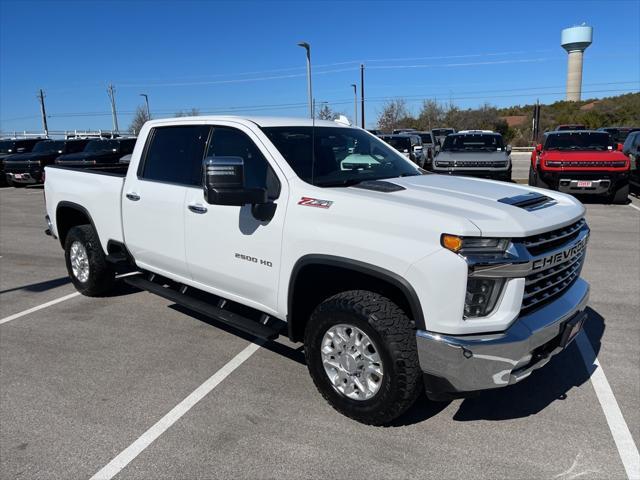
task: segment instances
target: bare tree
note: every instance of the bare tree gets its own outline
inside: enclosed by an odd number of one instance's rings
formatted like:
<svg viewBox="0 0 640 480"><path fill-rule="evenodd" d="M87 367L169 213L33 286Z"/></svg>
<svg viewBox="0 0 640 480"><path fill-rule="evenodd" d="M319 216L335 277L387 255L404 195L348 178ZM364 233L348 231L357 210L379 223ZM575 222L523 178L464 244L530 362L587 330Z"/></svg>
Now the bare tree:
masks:
<svg viewBox="0 0 640 480"><path fill-rule="evenodd" d="M410 116L405 100L401 99L396 99L390 101L385 104L378 118L377 124L379 129L386 131L391 131L395 128L403 128L414 120Z"/></svg>
<svg viewBox="0 0 640 480"><path fill-rule="evenodd" d="M200 110L196 108L191 108L190 110L186 110L186 111L181 110L175 113L175 117L199 116L200 114Z"/></svg>
<svg viewBox="0 0 640 480"><path fill-rule="evenodd" d="M138 134L144 123L148 121L149 119L146 108L141 105L136 108L136 113L135 111L134 117L128 129L134 134Z"/></svg>
<svg viewBox="0 0 640 480"><path fill-rule="evenodd" d="M439 126L441 126L444 120L444 109L434 100L424 100L417 120L418 128L422 130L430 130Z"/></svg>

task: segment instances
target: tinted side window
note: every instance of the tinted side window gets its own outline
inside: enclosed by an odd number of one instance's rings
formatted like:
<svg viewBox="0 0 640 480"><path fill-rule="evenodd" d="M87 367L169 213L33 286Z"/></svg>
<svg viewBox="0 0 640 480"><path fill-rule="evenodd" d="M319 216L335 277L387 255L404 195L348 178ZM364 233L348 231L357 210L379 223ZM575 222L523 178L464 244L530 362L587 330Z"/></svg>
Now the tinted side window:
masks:
<svg viewBox="0 0 640 480"><path fill-rule="evenodd" d="M242 157L244 161L245 185L248 188L266 188L270 198L274 199L278 197L280 190L280 185L275 174L265 158L252 140L244 133L236 129L228 127L214 127L211 143L206 157L217 156L231 156Z"/></svg>
<svg viewBox="0 0 640 480"><path fill-rule="evenodd" d="M135 139L131 139L133 140L122 140L120 143L120 153L124 155L124 154L128 154L132 153L135 145Z"/></svg>
<svg viewBox="0 0 640 480"><path fill-rule="evenodd" d="M143 179L188 185L200 185L200 175L205 147L210 129L208 125L187 125L185 126L155 127L151 133L151 139L146 152L142 174Z"/></svg>
<svg viewBox="0 0 640 480"><path fill-rule="evenodd" d="M68 153L75 153L82 152L88 141L71 141L66 143L65 148L65 152Z"/></svg>

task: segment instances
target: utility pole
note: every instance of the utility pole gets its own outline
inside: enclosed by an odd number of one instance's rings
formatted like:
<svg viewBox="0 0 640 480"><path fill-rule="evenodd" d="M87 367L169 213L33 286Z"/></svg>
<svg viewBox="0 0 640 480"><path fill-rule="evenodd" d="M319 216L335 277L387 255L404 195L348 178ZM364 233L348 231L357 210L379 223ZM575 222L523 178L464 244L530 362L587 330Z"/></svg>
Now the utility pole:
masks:
<svg viewBox="0 0 640 480"><path fill-rule="evenodd" d="M115 100L115 89L113 84L109 84L108 89L107 87L107 92L109 96L111 104L113 127L115 133L119 133L118 123L117 116Z"/></svg>
<svg viewBox="0 0 640 480"><path fill-rule="evenodd" d="M314 118L314 110L312 89L311 68L310 44L306 42L299 42L297 45L305 49L306 50L307 70L307 80L308 94L309 110L310 118Z"/></svg>
<svg viewBox="0 0 640 480"><path fill-rule="evenodd" d="M360 71L361 77L360 82L361 104L361 128L365 129L365 111L364 76L364 64L360 64Z"/></svg>
<svg viewBox="0 0 640 480"><path fill-rule="evenodd" d="M353 87L354 97L354 126L358 127L357 126L358 121L357 116L357 88L356 84L351 84L352 89Z"/></svg>
<svg viewBox="0 0 640 480"><path fill-rule="evenodd" d="M45 95L42 89L40 89L37 98L39 99L42 118L43 128L45 138L48 138L49 134L48 133L48 127L45 107L44 100Z"/></svg>
<svg viewBox="0 0 640 480"><path fill-rule="evenodd" d="M143 96L145 99L147 116L147 120L151 120L150 111L148 97L148 95L144 93L141 93L140 96Z"/></svg>

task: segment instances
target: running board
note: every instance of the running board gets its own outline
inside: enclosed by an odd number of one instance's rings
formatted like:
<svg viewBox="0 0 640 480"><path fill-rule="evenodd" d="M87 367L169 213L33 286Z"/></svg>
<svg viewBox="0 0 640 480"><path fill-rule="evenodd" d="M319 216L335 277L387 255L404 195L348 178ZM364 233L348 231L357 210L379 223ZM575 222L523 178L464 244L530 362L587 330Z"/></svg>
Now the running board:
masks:
<svg viewBox="0 0 640 480"><path fill-rule="evenodd" d="M146 279L141 276L131 276L121 279L127 284L160 296L205 316L211 318L257 337L271 340L278 337L278 331L251 319L212 305L208 303L175 290Z"/></svg>

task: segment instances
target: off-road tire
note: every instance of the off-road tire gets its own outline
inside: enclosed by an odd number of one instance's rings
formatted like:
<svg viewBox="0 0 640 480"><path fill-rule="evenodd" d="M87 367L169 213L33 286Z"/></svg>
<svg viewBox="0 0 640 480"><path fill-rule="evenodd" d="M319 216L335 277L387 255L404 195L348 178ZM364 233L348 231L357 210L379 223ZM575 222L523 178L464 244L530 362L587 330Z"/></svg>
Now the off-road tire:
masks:
<svg viewBox="0 0 640 480"><path fill-rule="evenodd" d="M83 295L92 297L105 295L113 288L115 281L115 271L112 266L108 263L94 228L90 225L82 225L71 228L68 233L65 240L65 262L69 276L76 289ZM84 247L87 254L89 265L89 275L87 281L81 282L74 274L71 265L70 254L71 246L75 241L79 241Z"/></svg>
<svg viewBox="0 0 640 480"><path fill-rule="evenodd" d="M400 308L386 297L369 291L355 290L340 293L325 300L312 313L306 328L304 342L306 360L310 374L318 390L333 408L344 415L363 423L373 425L382 425L387 424L405 412L415 401L422 389L422 373L419 365L414 324ZM340 323L351 324L366 333L373 341L379 351L384 371L382 383L377 393L369 400L353 400L336 391L330 382L324 369L320 350L324 335L329 328Z"/></svg>
<svg viewBox="0 0 640 480"><path fill-rule="evenodd" d="M623 186L619 188L612 194L611 199L611 203L616 204L621 204L626 205L629 201L628 199L630 191L630 187L628 183Z"/></svg>

